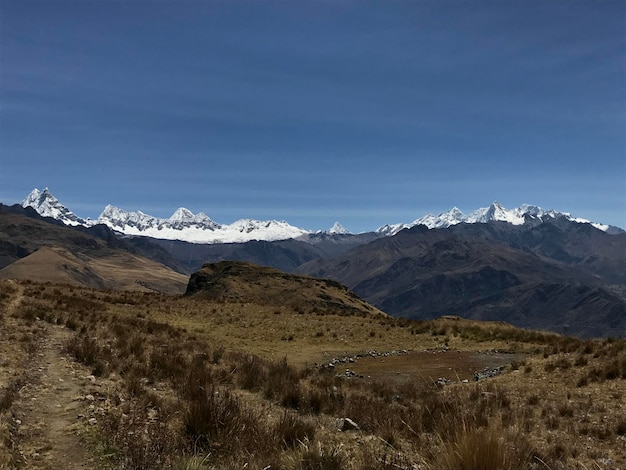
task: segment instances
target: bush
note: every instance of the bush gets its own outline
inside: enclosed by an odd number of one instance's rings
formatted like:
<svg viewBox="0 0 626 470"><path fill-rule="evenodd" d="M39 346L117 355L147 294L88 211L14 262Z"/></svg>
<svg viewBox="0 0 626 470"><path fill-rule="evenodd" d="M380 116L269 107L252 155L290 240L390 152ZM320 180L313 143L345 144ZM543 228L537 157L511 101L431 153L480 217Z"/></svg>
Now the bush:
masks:
<svg viewBox="0 0 626 470"><path fill-rule="evenodd" d="M249 390L256 390L260 388L264 382L266 374L265 365L259 357L254 355L247 355L240 358L238 362L237 360L238 382L241 388Z"/></svg>
<svg viewBox="0 0 626 470"><path fill-rule="evenodd" d="M626 435L626 417L623 417L618 423L616 428L616 432L617 434L622 436Z"/></svg>
<svg viewBox="0 0 626 470"><path fill-rule="evenodd" d="M443 470L490 470L494 469L509 470L527 468L533 458L533 452L527 440L519 433L508 432L494 427L488 428L471 429L467 427L463 427L454 440L444 445L443 451L438 454L435 459L436 468Z"/></svg>
<svg viewBox="0 0 626 470"><path fill-rule="evenodd" d="M285 411L276 426L275 431L278 438L286 448L294 448L300 443L302 443L308 440L312 440L315 434L315 427L309 422L296 415L291 414Z"/></svg>
<svg viewBox="0 0 626 470"><path fill-rule="evenodd" d="M95 339L84 336L74 336L66 343L65 351L72 355L80 362L88 366L92 366L95 365L101 354L101 350Z"/></svg>
<svg viewBox="0 0 626 470"><path fill-rule="evenodd" d="M204 392L204 396L189 401L183 417L184 429L192 448L209 451L215 454L230 453L237 449L245 449L250 454L256 449L266 450L273 439L271 434L267 432L267 426L262 423L259 416L243 406L240 401L233 393L226 389L220 389L210 385Z"/></svg>
<svg viewBox="0 0 626 470"><path fill-rule="evenodd" d="M344 459L336 447L332 447L328 449L324 448L319 442L317 446L310 446L304 445L301 451L296 464L294 467L299 470L342 470L344 467Z"/></svg>

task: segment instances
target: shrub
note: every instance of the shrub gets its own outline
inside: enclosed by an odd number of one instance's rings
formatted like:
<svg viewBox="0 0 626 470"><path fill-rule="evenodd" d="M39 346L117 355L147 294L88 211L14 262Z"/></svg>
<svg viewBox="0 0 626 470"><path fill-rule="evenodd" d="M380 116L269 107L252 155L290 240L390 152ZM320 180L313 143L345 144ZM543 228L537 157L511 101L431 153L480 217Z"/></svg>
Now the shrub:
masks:
<svg viewBox="0 0 626 470"><path fill-rule="evenodd" d="M214 454L231 453L236 449L245 448L248 453L252 453L256 449L266 449L270 444L272 437L267 431L267 427L261 421L258 415L243 406L240 401L233 393L226 389L218 389L211 385L205 392L202 398L189 401L183 416L183 426L191 447L210 452Z"/></svg>
<svg viewBox="0 0 626 470"><path fill-rule="evenodd" d="M470 429L464 426L452 442L446 443L443 450L435 458L435 467L444 470L490 470L494 469L507 470L526 468L531 461L533 452L527 440L519 433L508 432L494 427L489 428Z"/></svg>
<svg viewBox="0 0 626 470"><path fill-rule="evenodd" d="M261 387L265 380L266 373L265 369L265 365L259 357L254 355L247 355L242 357L237 361L238 383L242 389L255 390Z"/></svg>
<svg viewBox="0 0 626 470"><path fill-rule="evenodd" d="M88 366L95 365L102 352L95 339L84 336L74 336L66 343L65 351L72 355L80 362Z"/></svg>
<svg viewBox="0 0 626 470"><path fill-rule="evenodd" d="M316 446L308 446L303 444L301 451L295 466L293 467L299 470L342 470L344 467L344 459L337 447L325 448L320 443Z"/></svg>
<svg viewBox="0 0 626 470"><path fill-rule="evenodd" d="M299 375L296 369L288 364L286 358L276 362L272 362L268 364L266 369L267 373L264 378L264 394L267 399L276 399L280 402L282 406L297 409L305 402L300 385Z"/></svg>
<svg viewBox="0 0 626 470"><path fill-rule="evenodd" d="M626 435L626 417L623 417L618 423L616 427L616 433L623 436Z"/></svg>
<svg viewBox="0 0 626 470"><path fill-rule="evenodd" d="M275 432L278 438L286 448L294 448L300 443L302 443L308 440L312 440L315 434L315 428L310 422L306 421L298 416L285 411L275 427Z"/></svg>
<svg viewBox="0 0 626 470"><path fill-rule="evenodd" d="M532 406L538 404L540 400L540 395L538 394L531 394L527 399L527 404Z"/></svg>
<svg viewBox="0 0 626 470"><path fill-rule="evenodd" d="M574 363L574 366L579 367L586 366L588 363L588 359L585 357L581 355L582 356L578 356Z"/></svg>
<svg viewBox="0 0 626 470"><path fill-rule="evenodd" d="M151 421L147 418L147 411L145 405L136 400L132 399L127 404L126 415L120 410L105 414L99 421L104 431L105 440L110 448L116 451L112 456L118 463L117 468L137 470L150 470L156 468L166 468L168 457L174 450L179 442L167 427Z"/></svg>

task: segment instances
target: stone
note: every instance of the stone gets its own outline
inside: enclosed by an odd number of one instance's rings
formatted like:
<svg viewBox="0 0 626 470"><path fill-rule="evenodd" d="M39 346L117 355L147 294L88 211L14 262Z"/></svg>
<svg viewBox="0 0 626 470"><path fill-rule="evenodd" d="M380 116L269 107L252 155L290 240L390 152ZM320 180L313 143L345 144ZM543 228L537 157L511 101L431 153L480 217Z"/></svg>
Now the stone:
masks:
<svg viewBox="0 0 626 470"><path fill-rule="evenodd" d="M360 428L357 423L355 423L352 419L348 418L340 418L338 421L338 427L340 431L342 431L359 430Z"/></svg>

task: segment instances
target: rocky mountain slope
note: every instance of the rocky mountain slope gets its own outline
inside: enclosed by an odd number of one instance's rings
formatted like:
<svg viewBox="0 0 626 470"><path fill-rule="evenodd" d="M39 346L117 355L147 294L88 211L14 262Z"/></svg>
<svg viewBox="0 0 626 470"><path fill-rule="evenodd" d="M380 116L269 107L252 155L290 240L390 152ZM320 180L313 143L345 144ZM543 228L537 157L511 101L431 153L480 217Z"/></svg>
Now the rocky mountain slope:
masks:
<svg viewBox="0 0 626 470"><path fill-rule="evenodd" d="M417 319L426 319L448 314L483 320L504 320L519 326L546 329L581 336L623 335L626 330L626 300L623 294L626 257L626 235L610 235L590 227L592 235L573 237L578 226L565 230L547 222L531 229L518 229L505 237L511 226L490 225L475 227L464 225L448 229L430 230L423 225L403 230L394 236L380 239L331 259L318 259L300 266L297 272L314 276L329 277L344 283L367 301L389 314ZM474 232L480 229L488 231L492 238ZM579 256L584 250L589 250L586 257ZM595 237L608 237L602 242Z"/></svg>

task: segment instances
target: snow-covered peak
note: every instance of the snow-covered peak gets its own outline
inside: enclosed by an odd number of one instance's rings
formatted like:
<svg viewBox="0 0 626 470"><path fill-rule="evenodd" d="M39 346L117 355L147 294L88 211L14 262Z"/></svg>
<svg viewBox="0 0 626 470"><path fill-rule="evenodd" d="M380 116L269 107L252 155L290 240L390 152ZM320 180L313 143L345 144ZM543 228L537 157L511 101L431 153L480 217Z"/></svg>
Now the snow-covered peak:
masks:
<svg viewBox="0 0 626 470"><path fill-rule="evenodd" d="M190 221L194 220L194 213L189 210L183 207L179 207L168 220L171 222L173 222Z"/></svg>
<svg viewBox="0 0 626 470"><path fill-rule="evenodd" d="M493 202L489 207L477 209L466 216L463 222L470 223L486 223L494 221L501 221L510 223L514 225L522 225L525 221L524 214L526 213L523 207L517 208L512 210L508 210L497 202Z"/></svg>
<svg viewBox="0 0 626 470"><path fill-rule="evenodd" d="M438 227L442 227L446 228L459 223L463 221L464 215L461 210L456 207L454 207L448 211L435 216L431 214L428 214L414 221L411 225L424 225L430 228Z"/></svg>
<svg viewBox="0 0 626 470"><path fill-rule="evenodd" d="M158 222L162 225L168 224L175 228L180 229L195 226L211 230L219 229L220 225L212 221L207 215L202 212L195 214L189 210L183 207L177 209L171 217L166 221L162 219Z"/></svg>
<svg viewBox="0 0 626 470"><path fill-rule="evenodd" d="M234 242L240 242L252 240L264 240L268 241L295 238L311 232L291 225L284 221L271 220L267 221L262 221L250 219L240 219L227 226L223 226L224 233L229 235L228 239Z"/></svg>
<svg viewBox="0 0 626 470"><path fill-rule="evenodd" d="M58 199L51 194L47 187L42 191L36 188L20 203L23 208L31 207L37 211L42 217L50 217L61 221L67 225L77 226L78 225L89 225L90 221L81 218L77 216L66 207L59 202Z"/></svg>
<svg viewBox="0 0 626 470"><path fill-rule="evenodd" d="M497 202L493 202L490 206L477 209L466 215L456 207L437 216L428 214L408 224L402 224L384 225L376 231L383 235L393 235L405 228L410 228L417 225L426 225L429 229L438 228L446 228L461 223L487 223L497 221L509 223L513 225L520 225L533 220L540 221L562 217L578 223L588 223L601 230L605 231L610 230L610 226L590 222L584 219L574 218L568 213L560 212L553 210L545 210L538 206L524 204L519 207L509 210Z"/></svg>
<svg viewBox="0 0 626 470"><path fill-rule="evenodd" d="M350 232L338 222L335 222L333 226L329 229L328 233L331 234L342 234L340 235L350 234Z"/></svg>
<svg viewBox="0 0 626 470"><path fill-rule="evenodd" d="M139 211L126 211L111 205L107 205L102 213L97 219L98 223L106 225L115 230L120 230L127 226L143 229L152 227L158 224L159 219Z"/></svg>

